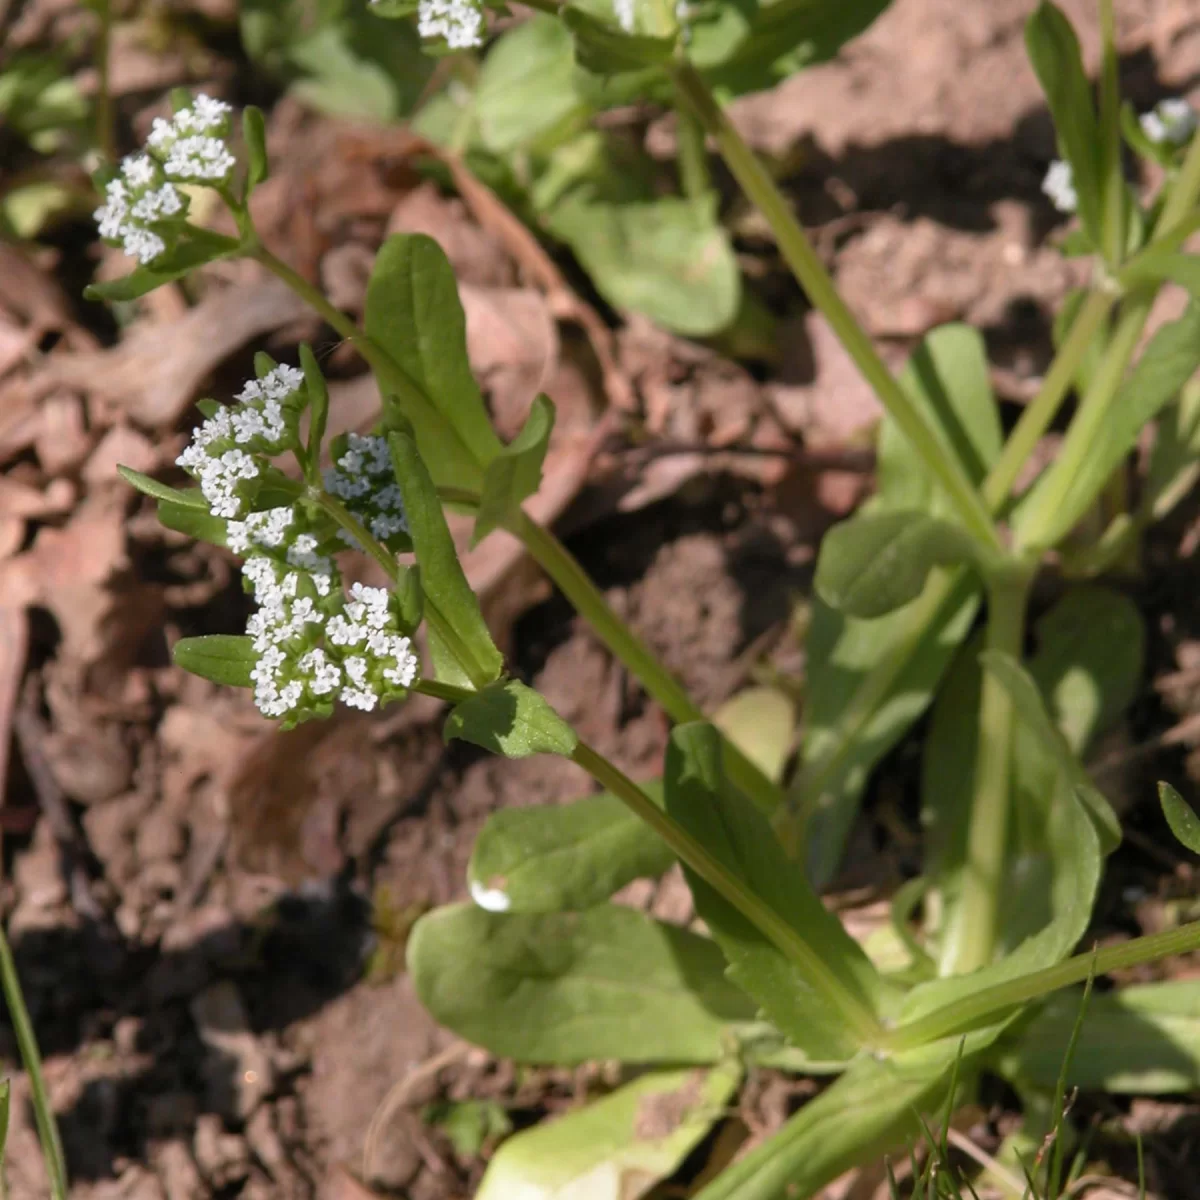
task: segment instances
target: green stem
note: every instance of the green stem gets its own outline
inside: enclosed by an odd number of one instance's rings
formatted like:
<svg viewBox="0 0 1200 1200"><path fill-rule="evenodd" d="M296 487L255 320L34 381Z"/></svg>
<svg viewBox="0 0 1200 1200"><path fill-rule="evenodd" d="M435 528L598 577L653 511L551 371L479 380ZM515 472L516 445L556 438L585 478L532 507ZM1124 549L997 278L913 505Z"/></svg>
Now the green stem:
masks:
<svg viewBox="0 0 1200 1200"><path fill-rule="evenodd" d="M981 683L979 728L972 801L957 926L948 937L942 956L952 973L964 974L991 963L995 953L1002 895L1002 882L1008 847L1011 791L1010 772L1015 711L1011 695L993 673L984 671ZM1002 571L989 584L985 647L1021 659L1026 601L1032 573L1024 570Z"/></svg>
<svg viewBox="0 0 1200 1200"><path fill-rule="evenodd" d="M780 252L815 307L819 309L891 417L954 504L967 528L989 548L1001 548L999 536L987 508L955 457L889 371L868 336L847 307L780 190L716 102L700 74L686 61L670 68L677 92L692 108L702 127L712 136L724 160L748 198L758 207L775 234Z"/></svg>
<svg viewBox="0 0 1200 1200"><path fill-rule="evenodd" d="M712 193L713 186L708 164L705 131L690 107L683 101L676 105L676 133L678 165L681 190L688 199L696 199Z"/></svg>
<svg viewBox="0 0 1200 1200"><path fill-rule="evenodd" d="M375 367L374 359L378 354L378 349L367 335L353 320L330 303L321 291L260 243L256 242L248 255L264 266L320 315L328 325L356 347L370 366Z"/></svg>
<svg viewBox="0 0 1200 1200"><path fill-rule="evenodd" d="M629 627L613 611L581 565L552 533L522 512L506 527L522 541L530 555L541 566L614 655L641 683L673 721L680 724L707 719L682 686ZM763 811L769 814L783 806L782 792L750 760L727 739L723 739L725 765L730 781Z"/></svg>
<svg viewBox="0 0 1200 1200"><path fill-rule="evenodd" d="M689 833L655 803L631 780L605 758L581 741L571 757L607 790L616 795L663 839L681 861L716 890L803 971L812 987L838 1011L864 1048L875 1046L884 1035L878 1018L868 1005L833 973L818 952L785 920L769 907Z"/></svg>
<svg viewBox="0 0 1200 1200"><path fill-rule="evenodd" d="M1101 154L1104 167L1102 182L1103 190L1102 236L1104 257L1111 269L1118 270L1126 249L1126 190L1121 161L1121 138L1119 120L1120 99L1114 11L1112 0L1100 0L1099 8L1102 48L1099 97L1100 111Z"/></svg>
<svg viewBox="0 0 1200 1200"><path fill-rule="evenodd" d="M95 136L97 149L106 163L114 163L116 156L115 126L111 90L111 52L112 0L99 0L98 10L99 26L96 45L97 87L95 113Z"/></svg>
<svg viewBox="0 0 1200 1200"><path fill-rule="evenodd" d="M38 1045L25 1003L10 945L4 933L0 928L0 983L13 1025L21 1057L29 1078L35 1119L53 1200L67 1200L67 1176L64 1153L56 1120L46 1088Z"/></svg>
<svg viewBox="0 0 1200 1200"><path fill-rule="evenodd" d="M1085 301L1052 363L1035 397L1026 407L1005 443L1000 456L982 484L982 495L993 515L1007 502L1016 480L1028 459L1054 419L1071 386L1079 366L1112 306L1115 296L1107 288L1092 291Z"/></svg>
<svg viewBox="0 0 1200 1200"><path fill-rule="evenodd" d="M311 307L337 332L355 347L374 373L382 390L418 408L427 408L433 403L384 348L345 314L332 305L318 289L260 243L254 234L248 254L270 271Z"/></svg>
<svg viewBox="0 0 1200 1200"><path fill-rule="evenodd" d="M1194 134L1186 155L1164 204L1155 232L1156 238L1172 234L1192 216L1192 210L1200 199L1200 137Z"/></svg>
<svg viewBox="0 0 1200 1200"><path fill-rule="evenodd" d="M1097 438L1102 436L1112 401L1118 391L1139 341L1157 290L1152 286L1133 291L1125 302L1097 372L1069 429L1058 457L1019 516L1014 531L1018 547L1044 549L1056 543L1073 523L1069 501L1088 459L1092 456Z"/></svg>
<svg viewBox="0 0 1200 1200"><path fill-rule="evenodd" d="M681 686L627 625L616 615L569 552L552 533L522 512L519 519L509 523L509 531L519 538L530 553L594 629L606 646L678 723L706 719ZM422 406L432 402L398 366L388 352L334 306L319 290L255 240L249 253L315 310L330 326L358 349L383 387ZM731 782L765 811L771 812L782 803L781 791L726 739L725 763ZM466 489L444 488L439 490L446 502L478 507L479 495ZM458 638L451 636L450 646L457 657ZM395 564L385 550L379 548L395 570ZM361 542L382 563L367 541Z"/></svg>
<svg viewBox="0 0 1200 1200"><path fill-rule="evenodd" d="M620 798L632 812L649 825L687 867L705 880L803 970L814 989L822 994L842 1015L865 1048L877 1044L885 1035L877 1016L863 1000L844 985L803 937L733 874L669 814L651 800L642 789L602 755L580 740L570 757L603 788ZM455 704L469 698L473 693L461 687L423 678L414 683L412 690Z"/></svg>
<svg viewBox="0 0 1200 1200"><path fill-rule="evenodd" d="M961 1035L1024 1004L1071 985L1083 982L1091 976L1141 966L1167 957L1200 949L1200 922L1193 922L1179 928L1131 940L1123 944L1077 955L1051 967L982 989L934 1011L898 1026L884 1037L882 1049L894 1053L919 1047L946 1037Z"/></svg>

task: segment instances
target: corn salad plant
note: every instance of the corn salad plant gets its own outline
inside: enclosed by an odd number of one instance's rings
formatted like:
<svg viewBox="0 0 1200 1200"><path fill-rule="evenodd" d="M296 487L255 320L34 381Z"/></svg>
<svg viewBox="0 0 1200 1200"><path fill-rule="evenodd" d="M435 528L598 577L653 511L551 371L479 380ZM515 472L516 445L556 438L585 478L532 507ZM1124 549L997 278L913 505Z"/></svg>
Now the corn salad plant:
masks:
<svg viewBox="0 0 1200 1200"><path fill-rule="evenodd" d="M1189 487L1197 472L1200 307L1160 329L1137 356L1150 305L1164 283L1200 288L1200 273L1182 245L1200 225L1200 142L1176 105L1139 118L1118 100L1111 6L1102 5L1105 50L1097 102L1066 18L1044 2L1028 21L1028 47L1058 130L1063 160L1047 186L1080 217L1064 248L1092 258L1092 284L1059 317L1059 349L1037 396L1005 439L977 332L955 324L932 332L896 379L844 304L772 181L725 117L706 74L701 29L649 0L589 0L552 11L585 68L619 85L625 75L664 80L773 227L784 257L884 402L877 497L824 539L817 565L802 765L786 787L719 732L617 616L562 545L521 508L537 487L555 413L549 397L534 397L524 430L507 446L496 436L466 356L463 315L450 265L430 238L396 234L378 252L359 329L260 241L247 202L268 171L262 114L247 108L236 152L227 105L178 95L174 117L157 123L145 148L102 179L101 233L139 261L129 276L89 289L97 299L130 300L218 258L251 257L285 280L362 353L380 385L382 419L372 433L327 439L328 394L314 355L302 347L297 367L266 359L232 404L202 403L203 422L177 462L196 485L183 489L125 470L129 482L156 500L162 523L236 554L255 606L243 632L179 641L175 661L213 681L252 689L259 710L288 727L346 705L369 711L420 691L448 702L445 734L502 755L561 754L587 770L603 790L568 806L497 813L481 833L469 870L473 902L436 910L416 924L408 964L422 1001L445 1026L496 1054L535 1064L617 1060L640 1068L632 1081L572 1115L507 1140L491 1161L480 1197L551 1197L587 1179L632 1196L672 1173L720 1116L747 1069L757 1064L834 1078L779 1131L699 1188L703 1200L808 1197L845 1168L898 1144L988 1071L1009 1080L1024 1098L1032 1137L1040 1114L1061 1124L1063 1046L1076 1036L1072 1084L1118 1090L1175 1091L1200 1080L1199 994L1192 983L1147 984L1094 996L1078 1029L1079 987L1091 978L1200 947L1200 923L1077 955L1120 824L1079 758L1129 699L1141 668L1142 628L1133 605L1092 578L1136 554L1141 532ZM474 513L476 540L502 528L514 533L674 722L661 780L639 786L580 738L537 692L508 674L456 556L444 509ZM817 889L837 861L869 771L932 704L922 783L928 838L925 872L896 898L892 946L867 952L822 903ZM658 874L681 862L707 937L608 902L627 881ZM842 8L780 3L712 12L752 47L792 19L823 17L833 38ZM484 10L424 0L415 10L422 33L462 47L485 35ZM1070 392L1080 397L1059 456L1022 495L1013 484ZM1052 553L1078 583L1026 630L1030 585ZM1143 426L1158 419L1158 438L1143 496L1131 506L1121 473ZM1160 192L1144 207L1122 173L1122 142L1164 168ZM211 187L233 214L235 237L190 223L189 192ZM1197 823L1183 799L1163 791L1171 828L1198 850ZM348 552L373 558L389 586L346 585ZM378 10L405 16L413 6L382 0Z"/></svg>

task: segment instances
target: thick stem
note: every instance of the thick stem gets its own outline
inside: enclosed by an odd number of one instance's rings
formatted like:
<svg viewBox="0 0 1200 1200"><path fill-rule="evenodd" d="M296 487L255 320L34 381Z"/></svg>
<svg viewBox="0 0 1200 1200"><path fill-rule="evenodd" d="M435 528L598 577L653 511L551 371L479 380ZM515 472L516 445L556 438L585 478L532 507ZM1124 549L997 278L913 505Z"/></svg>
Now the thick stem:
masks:
<svg viewBox="0 0 1200 1200"><path fill-rule="evenodd" d="M1103 186L1102 236L1104 257L1112 270L1119 268L1127 245L1126 214L1127 192L1122 169L1119 115L1120 100L1114 11L1112 0L1099 0L1102 49L1099 96L1100 133L1102 142Z"/></svg>
<svg viewBox="0 0 1200 1200"><path fill-rule="evenodd" d="M635 783L585 743L580 742L571 758L607 790L616 795L663 839L681 861L716 890L801 969L815 991L822 995L842 1016L865 1049L877 1045L882 1035L882 1027L876 1015L860 997L848 989L828 967L821 956L792 926L765 904L739 879L733 875L698 841L646 795Z"/></svg>
<svg viewBox="0 0 1200 1200"><path fill-rule="evenodd" d="M111 87L111 52L112 0L99 0L97 11L99 23L96 45L97 86L94 117L96 147L106 163L114 163L116 156L116 140Z"/></svg>
<svg viewBox="0 0 1200 1200"><path fill-rule="evenodd" d="M1010 808L1010 772L1015 708L1010 693L991 672L984 671L981 686L979 729L971 812L968 825L966 858L962 874L960 911L957 926L949 935L948 954L943 955L952 973L967 973L991 962L996 949L1003 871L1007 856ZM1021 659L1027 593L1031 577L1028 572L1002 572L989 583L986 648Z"/></svg>
<svg viewBox="0 0 1200 1200"><path fill-rule="evenodd" d="M1022 1005L1064 988L1112 971L1125 970L1200 949L1200 924L1199 920L1162 933L1137 938L1125 943L1077 955L1053 966L981 990L897 1027L884 1037L882 1049L892 1053L908 1050L948 1037L965 1033Z"/></svg>
<svg viewBox="0 0 1200 1200"><path fill-rule="evenodd" d="M961 466L887 368L870 339L845 304L808 239L773 180L714 99L702 77L688 62L673 65L672 74L679 95L691 106L702 127L712 136L723 159L749 199L756 205L774 232L781 254L815 307L826 317L832 329L899 428L954 504L967 528L986 545L998 550L1001 542L988 510Z"/></svg>
<svg viewBox="0 0 1200 1200"><path fill-rule="evenodd" d="M677 156L681 190L686 197L694 199L710 194L713 187L707 159L706 137L704 129L690 107L685 102L676 105L676 126Z"/></svg>
<svg viewBox="0 0 1200 1200"><path fill-rule="evenodd" d="M1097 372L1070 427L1058 458L1020 515L1015 528L1015 539L1019 547L1044 549L1056 542L1061 534L1068 497L1081 475L1083 466L1094 450L1096 439L1102 436L1111 403L1118 391L1139 341L1156 294L1156 288L1148 287L1133 292L1125 303Z"/></svg>
<svg viewBox="0 0 1200 1200"><path fill-rule="evenodd" d="M984 481L982 491L986 503L993 515L1005 504L1023 467L1054 419L1068 392L1081 362L1112 306L1115 296L1108 289L1098 289L1089 295L1052 363L1035 397L1026 407L1005 443L1000 456Z"/></svg>
<svg viewBox="0 0 1200 1200"><path fill-rule="evenodd" d="M707 719L682 686L629 627L613 611L582 567L558 539L523 512L509 526L510 531L519 537L534 560L541 566L614 655L639 681L674 722L682 724ZM731 783L769 815L783 804L782 792L727 739L723 739L725 767Z"/></svg>
<svg viewBox="0 0 1200 1200"><path fill-rule="evenodd" d="M0 983L16 1037L21 1058L29 1079L34 1115L49 1181L51 1196L56 1200L67 1200L67 1176L64 1153L56 1120L46 1088L37 1041L24 1000L19 978L8 940L0 928Z"/></svg>

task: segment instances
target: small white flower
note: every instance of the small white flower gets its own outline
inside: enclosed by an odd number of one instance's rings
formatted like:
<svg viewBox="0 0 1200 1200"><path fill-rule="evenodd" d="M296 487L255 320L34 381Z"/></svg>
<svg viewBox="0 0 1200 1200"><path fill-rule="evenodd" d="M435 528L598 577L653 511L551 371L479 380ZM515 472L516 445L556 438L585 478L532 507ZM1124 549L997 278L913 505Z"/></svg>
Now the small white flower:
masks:
<svg viewBox="0 0 1200 1200"><path fill-rule="evenodd" d="M1073 173L1070 164L1062 160L1056 160L1050 166L1043 181L1042 189L1057 210L1063 213L1074 213L1077 207L1077 194L1073 180Z"/></svg>
<svg viewBox="0 0 1200 1200"><path fill-rule="evenodd" d="M94 211L94 216L98 223L100 236L111 241L120 241L125 253L145 264L150 264L166 250L165 240L153 226L158 222L180 216L185 210L184 198L170 183L165 181L160 166L147 154L125 157L121 165L120 178L109 181L105 190L105 203Z"/></svg>
<svg viewBox="0 0 1200 1200"><path fill-rule="evenodd" d="M147 142L148 148L161 162L168 179L182 182L220 183L226 181L237 162L224 140L228 130L229 105L199 93L190 106L176 112L171 119L155 118Z"/></svg>
<svg viewBox="0 0 1200 1200"><path fill-rule="evenodd" d="M1160 102L1155 108L1139 117L1141 129L1148 139L1160 145L1181 146L1190 140L1197 127L1197 116L1189 103L1181 98L1170 98Z"/></svg>
<svg viewBox="0 0 1200 1200"><path fill-rule="evenodd" d="M222 139L198 135L181 138L172 145L164 164L164 169L170 178L182 181L224 181L237 163Z"/></svg>
<svg viewBox="0 0 1200 1200"><path fill-rule="evenodd" d="M442 38L452 49L464 49L482 45L484 24L482 10L469 0L420 0L418 8L418 32L422 38L431 39Z"/></svg>
<svg viewBox="0 0 1200 1200"><path fill-rule="evenodd" d="M632 34L635 26L636 0L613 0L614 12L618 23L624 32Z"/></svg>

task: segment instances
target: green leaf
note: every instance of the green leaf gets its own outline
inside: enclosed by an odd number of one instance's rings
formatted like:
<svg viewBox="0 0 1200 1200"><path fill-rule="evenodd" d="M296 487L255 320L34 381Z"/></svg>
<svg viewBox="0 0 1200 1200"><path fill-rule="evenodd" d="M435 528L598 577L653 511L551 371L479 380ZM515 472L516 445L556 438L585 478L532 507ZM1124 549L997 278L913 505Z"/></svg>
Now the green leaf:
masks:
<svg viewBox="0 0 1200 1200"><path fill-rule="evenodd" d="M780 782L792 747L796 723L795 705L790 697L780 689L766 686L748 688L724 703L713 716L713 724L766 776L776 782Z"/></svg>
<svg viewBox="0 0 1200 1200"><path fill-rule="evenodd" d="M1152 251L1138 257L1122 275L1130 285L1148 282L1172 282L1183 288L1194 298L1200 298L1200 256L1178 251Z"/></svg>
<svg viewBox="0 0 1200 1200"><path fill-rule="evenodd" d="M721 1118L740 1081L741 1071L728 1063L708 1072L676 1071L648 1073L599 1100L511 1137L492 1158L475 1198L479 1200L639 1200L659 1181L670 1177L717 1120Z"/></svg>
<svg viewBox="0 0 1200 1200"><path fill-rule="evenodd" d="M485 624L478 601L462 569L437 492L413 437L404 432L391 432L388 440L413 544L415 558L420 568L426 615L431 624L431 652L435 636L438 640L434 664L439 666L439 678L459 684L464 677L473 688L500 677L504 661ZM451 679L441 673L445 663L438 658L443 652L458 660L463 671Z"/></svg>
<svg viewBox="0 0 1200 1200"><path fill-rule="evenodd" d="M1165 817L1172 832L1177 840L1193 853L1200 854L1200 820L1196 816L1194 811L1181 796L1176 789L1166 782L1160 782L1158 786L1160 803Z"/></svg>
<svg viewBox="0 0 1200 1200"><path fill-rule="evenodd" d="M979 605L979 587L972 573L960 571L953 576L937 576L928 583L921 599L871 622L849 618L814 598L806 645L807 677L802 764L789 792L791 802L804 819L808 877L819 887L831 878L840 861L862 795L874 767L900 740L927 708L953 656L969 630Z"/></svg>
<svg viewBox="0 0 1200 1200"><path fill-rule="evenodd" d="M1169 405L1160 418L1154 447L1147 470L1138 516L1139 521L1146 526L1165 517L1194 486L1200 475L1200 386L1190 383L1183 388L1177 401Z"/></svg>
<svg viewBox="0 0 1200 1200"><path fill-rule="evenodd" d="M459 738L507 758L520 758L540 753L548 753L569 757L578 744L578 736L539 693L517 680L501 679L457 704L447 717L444 729L445 741Z"/></svg>
<svg viewBox="0 0 1200 1200"><path fill-rule="evenodd" d="M226 545L226 522L210 513L205 505L202 509L191 502L192 491L182 493L189 498L184 504L173 499L159 499L157 506L157 518L163 526L197 540L220 546Z"/></svg>
<svg viewBox="0 0 1200 1200"><path fill-rule="evenodd" d="M802 0L766 0L755 5L733 3L721 6L721 18L715 23L702 18L693 22L688 53L697 66L704 68L712 85L731 93L764 90L804 68L831 59L845 43L863 31L887 6L889 0L840 0L836 3Z"/></svg>
<svg viewBox="0 0 1200 1200"><path fill-rule="evenodd" d="M979 485L1000 453L1003 437L998 408L992 391L985 345L979 331L962 324L947 324L931 331L910 357L898 381L935 431L947 451L955 457L972 483ZM921 509L935 516L954 517L957 509L932 478L924 462L890 417L884 416L878 437L878 472L880 505L892 509Z"/></svg>
<svg viewBox="0 0 1200 1200"><path fill-rule="evenodd" d="M548 14L536 13L498 39L479 69L475 101L481 143L495 155L505 155L585 121L592 110L577 85L579 72L575 63L572 36L563 23Z"/></svg>
<svg viewBox="0 0 1200 1200"><path fill-rule="evenodd" d="M186 491L170 487L149 476L126 466L118 465L117 471L123 479L145 495L183 507L199 509L207 513L208 509L207 503L198 489Z"/></svg>
<svg viewBox="0 0 1200 1200"><path fill-rule="evenodd" d="M314 469L319 463L327 425L329 402L328 391L323 374L316 359L307 343L302 343L299 348L300 365L304 373L310 408L307 453Z"/></svg>
<svg viewBox="0 0 1200 1200"><path fill-rule="evenodd" d="M605 792L565 804L499 810L490 816L476 839L468 869L468 881L474 901L490 911L529 913L582 910L601 904L633 879L659 877L676 861L665 843L616 796ZM640 785L645 793L661 805L662 783L654 779Z"/></svg>
<svg viewBox="0 0 1200 1200"><path fill-rule="evenodd" d="M1075 388L1081 396L1088 389L1102 360L1109 336L1109 322L1107 317L1091 339L1087 349L1075 373ZM1077 288L1067 293L1062 305L1055 317L1052 330L1052 340L1056 350L1061 349L1089 293L1087 289Z"/></svg>
<svg viewBox="0 0 1200 1200"><path fill-rule="evenodd" d="M1025 32L1027 51L1050 108L1063 157L1070 163L1078 198L1080 219L1096 246L1103 245L1101 212L1102 200L1102 143L1090 84L1083 65L1078 40L1070 23L1058 8L1047 0L1043 0L1027 21Z"/></svg>
<svg viewBox="0 0 1200 1200"><path fill-rule="evenodd" d="M690 199L671 196L617 203L591 197L584 188L570 191L547 215L545 223L551 233L568 244L604 298L616 308L640 312L671 331L688 336L709 336L728 326L737 314L741 293L741 278L729 238L717 218L717 197L711 194Z"/></svg>
<svg viewBox="0 0 1200 1200"><path fill-rule="evenodd" d="M961 525L927 515L919 510L884 510L858 515L835 526L822 540L813 588L828 605L851 616L868 619L883 616L915 600L922 592L934 567L980 562L984 549Z"/></svg>
<svg viewBox="0 0 1200 1200"><path fill-rule="evenodd" d="M465 1158L479 1156L488 1142L505 1137L512 1131L512 1123L502 1105L494 1100L467 1100L463 1101L443 1101L426 1106L422 1111L422 1118L426 1123L439 1129L449 1139L458 1155Z"/></svg>
<svg viewBox="0 0 1200 1200"><path fill-rule="evenodd" d="M1046 831L1051 808L1067 802L1061 793L1078 783L1093 814L1106 853L1119 838L1119 828L1107 804L1075 761L1122 713L1136 692L1142 674L1144 635L1138 608L1121 594L1096 586L1069 591L1034 626L1038 647L1027 667L1034 694L1017 681L1018 705L1027 716L1014 731L1012 766L1013 826L1004 891L1011 901L1004 906L999 937L1002 946L1014 946L1053 920L1054 852ZM960 876L966 860L968 808L962 798L972 793L977 751L981 671L976 651L978 639L963 654L941 687L926 741L922 769L922 821L929 832L929 873L940 893L945 926L953 927ZM1064 774L1063 760L1052 748L1055 729L1066 743L1065 757L1072 769ZM943 942L943 959L952 953L952 936Z"/></svg>
<svg viewBox="0 0 1200 1200"><path fill-rule="evenodd" d="M250 674L259 659L250 637L243 635L208 635L181 639L172 649L172 660L183 669L222 686L253 687L253 681Z"/></svg>
<svg viewBox="0 0 1200 1200"><path fill-rule="evenodd" d="M204 230L191 229L187 239L165 254L152 266L138 266L130 274L115 280L88 285L84 290L85 299L113 302L132 301L205 265L240 253L241 246L237 239Z"/></svg>
<svg viewBox="0 0 1200 1200"><path fill-rule="evenodd" d="M292 80L290 93L307 106L332 115L385 123L408 116L416 105L434 69L434 60L423 52L421 40L411 22L379 22L372 6L348 5L332 22L298 36L304 28L300 21L289 21L276 70ZM278 11L280 0L265 0Z"/></svg>
<svg viewBox="0 0 1200 1200"><path fill-rule="evenodd" d="M624 32L616 23L615 13L607 19L598 15L601 5L590 5L596 11L588 11L577 1L560 8L561 20L575 37L576 57L581 67L601 75L610 75L646 67L661 67L671 58L676 42L676 32L645 32L639 25L632 34ZM644 12L654 7L653 0L642 0L634 9L639 20Z"/></svg>
<svg viewBox="0 0 1200 1200"><path fill-rule="evenodd" d="M755 1021L755 1006L724 977L722 953L713 942L675 926L660 923L631 908L606 904L583 912L538 915L490 913L470 904L439 908L416 922L408 944L408 966L418 997L434 1017L449 1030L497 1055L528 1063L570 1064L611 1059L634 1063L706 1064L720 1061L726 1049L730 1029Z"/></svg>
<svg viewBox="0 0 1200 1200"><path fill-rule="evenodd" d="M6 1079L0 1082L0 1168L4 1165L6 1157L8 1132L9 1128L11 1088L10 1081Z"/></svg>
<svg viewBox="0 0 1200 1200"><path fill-rule="evenodd" d="M251 105L242 110L243 136L246 147L248 167L247 171L245 195L247 199L255 188L269 177L269 161L266 142L265 120L261 108Z"/></svg>
<svg viewBox="0 0 1200 1200"><path fill-rule="evenodd" d="M1043 753L1049 757L1093 819L1097 832L1103 836L1109 851L1119 843L1121 835L1119 822L1107 801L1092 782L1047 710L1036 683L1014 658L1001 652L986 649L979 657L984 669L995 675L1011 696L1021 721L1034 736Z"/></svg>
<svg viewBox="0 0 1200 1200"><path fill-rule="evenodd" d="M518 512L523 501L538 490L541 482L542 469L555 419L555 408L547 396L539 394L534 400L524 426L516 438L488 463L485 471L479 508L473 531L473 544L476 544Z"/></svg>
<svg viewBox="0 0 1200 1200"><path fill-rule="evenodd" d="M724 782L719 738L713 726L698 722L673 729L667 751L664 779L667 811L780 920L790 925L821 959L842 986L874 1009L882 992L881 981L867 957L790 862L762 814ZM684 867L698 912L729 959L729 976L755 998L769 1018L790 1041L816 1060L833 1061L849 1059L859 1047L843 1016L813 991L804 971L709 883Z"/></svg>
<svg viewBox="0 0 1200 1200"><path fill-rule="evenodd" d="M1200 1089L1200 980L1179 980L1132 986L1090 996L1067 1079L1068 1087L1111 1093L1159 1094ZM1081 990L1075 989L1053 996L1028 1019L1015 1027L1000 1049L996 1066L1005 1075L1035 1087L1054 1087L1062 1064L1062 1053L1079 1013Z"/></svg>
<svg viewBox="0 0 1200 1200"><path fill-rule="evenodd" d="M919 1113L942 1105L954 1067L953 1055L943 1055L915 1066L867 1057L857 1058L840 1078L800 1108L778 1132L741 1157L714 1180L694 1194L693 1200L806 1200L851 1167L874 1160L920 1133Z"/></svg>
<svg viewBox="0 0 1200 1200"><path fill-rule="evenodd" d="M1159 328L1110 404L1103 434L1079 471L1061 494L1043 491L1052 480L1058 486L1053 468L1044 474L1016 515L1015 530L1019 542L1036 522L1040 544L1053 546L1074 528L1094 502L1119 465L1135 448L1140 431L1178 394L1200 365L1200 304L1191 301L1182 317ZM1057 495L1052 515L1043 521L1038 510L1046 506L1045 495Z"/></svg>
<svg viewBox="0 0 1200 1200"><path fill-rule="evenodd" d="M365 306L365 332L383 349L404 375L403 380L391 378L386 370L380 382L385 392L396 392L400 409L414 428L417 442L435 482L474 489L480 486L484 467L502 448L490 422L467 356L464 316L452 267L435 240L420 234L394 234L380 248L368 285Z"/></svg>
<svg viewBox="0 0 1200 1200"><path fill-rule="evenodd" d="M1013 878L1002 882L1008 902L1002 914L1006 939L1014 943L1005 957L971 974L932 981L912 990L905 1005L905 1016L920 1015L971 992L1056 963L1070 953L1087 927L1101 871L1102 851L1101 832L1108 843L1120 832L1106 800L1093 786L1049 716L1036 683L1011 657L987 650L978 659L1012 694L1018 718L1033 736L1025 752L1028 762L1014 754L1014 774L1018 796L1024 792L1021 778L1048 758L1054 772L1049 792L1043 788L1014 814L1016 847L1035 847L1013 863ZM970 793L977 731L979 675L969 651L957 666L940 699L928 745L923 781L927 813L935 807L930 797L945 811ZM939 831L936 880L946 899L940 950L943 962L956 959L961 913L957 903L959 872L966 869L965 831ZM967 781L958 793L946 790Z"/></svg>

